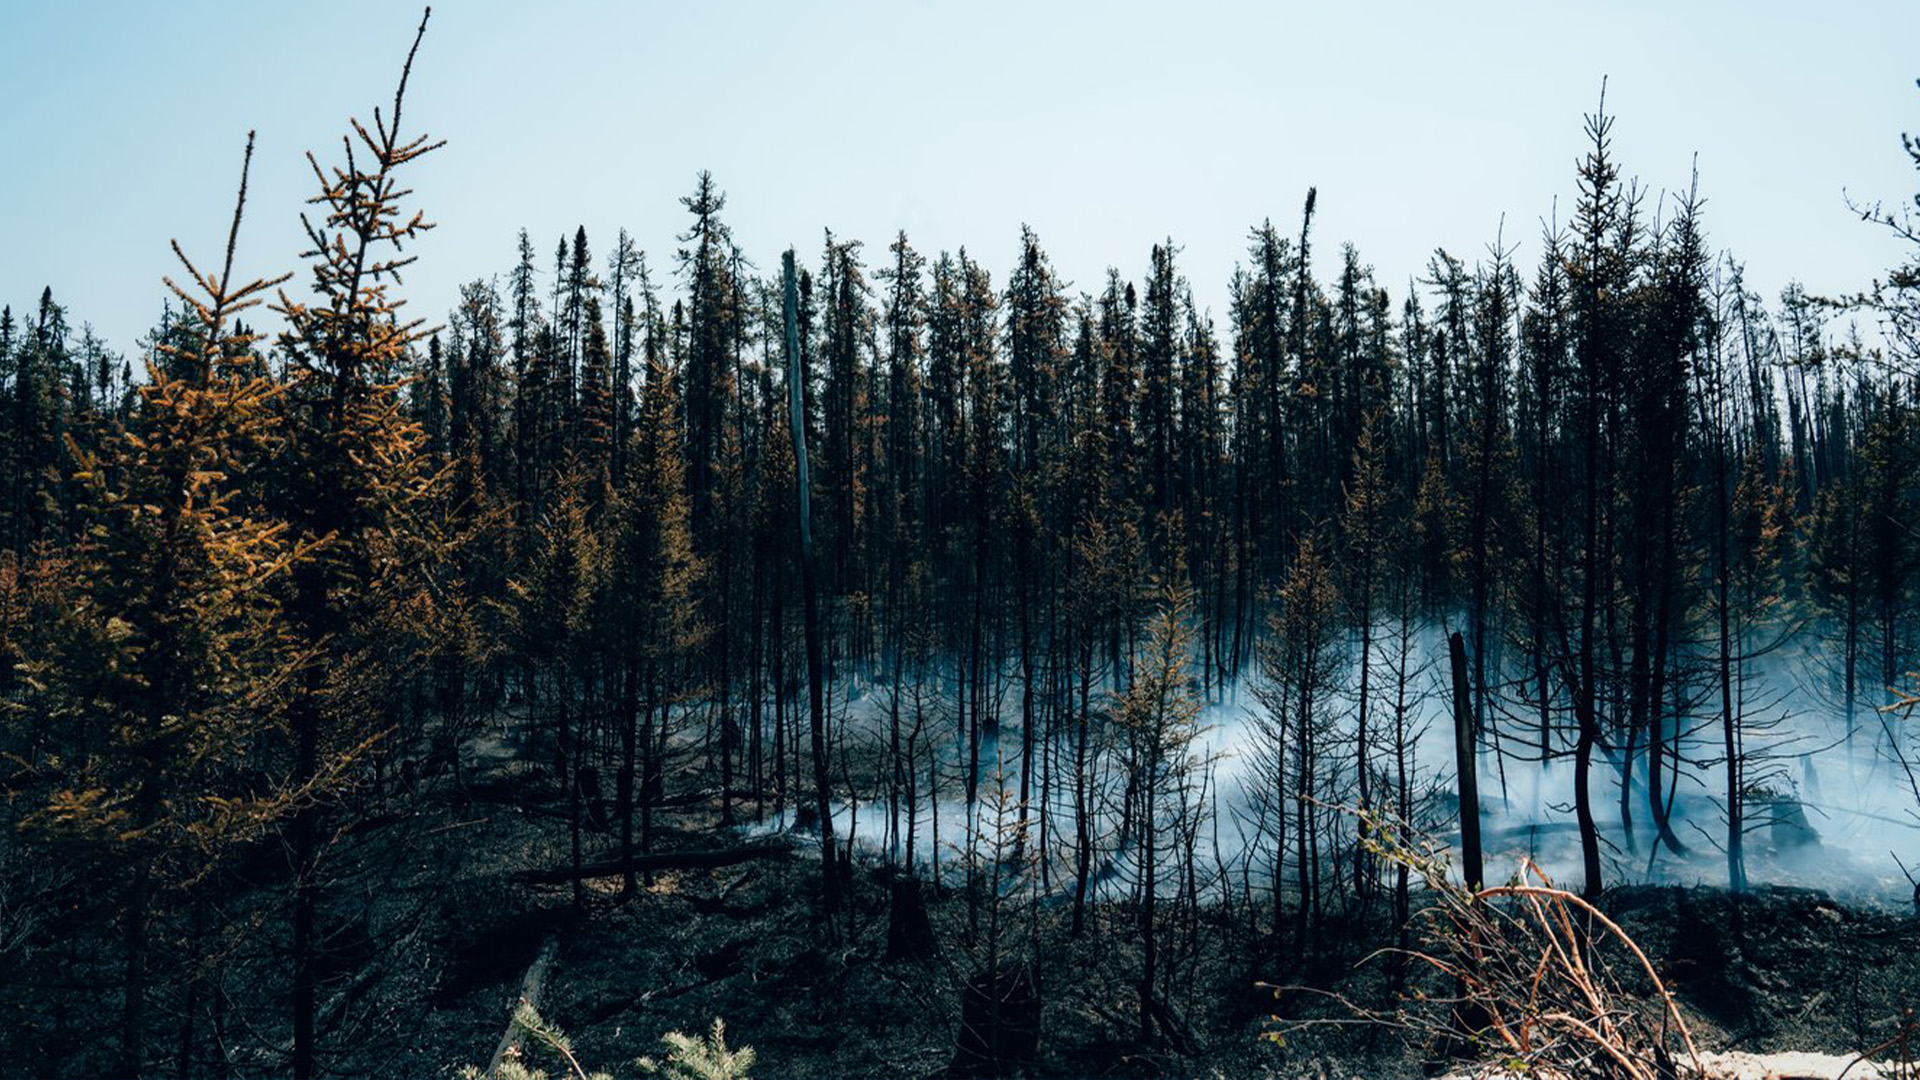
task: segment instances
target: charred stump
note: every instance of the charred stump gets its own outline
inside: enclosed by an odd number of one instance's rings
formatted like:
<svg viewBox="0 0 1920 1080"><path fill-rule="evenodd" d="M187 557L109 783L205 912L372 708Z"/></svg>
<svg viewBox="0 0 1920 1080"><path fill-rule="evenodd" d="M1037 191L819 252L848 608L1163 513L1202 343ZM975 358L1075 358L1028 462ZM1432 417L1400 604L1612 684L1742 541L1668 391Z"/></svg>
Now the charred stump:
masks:
<svg viewBox="0 0 1920 1080"><path fill-rule="evenodd" d="M1039 1056L1041 1002L1031 967L1017 966L994 973L979 972L969 978L963 990L961 1023L956 1042L956 1053L947 1073L952 1077L998 1077L1027 1072Z"/></svg>
<svg viewBox="0 0 1920 1080"><path fill-rule="evenodd" d="M899 960L922 961L932 958L936 950L936 942L925 895L918 878L908 872L894 875L889 886L889 901L885 960L889 962Z"/></svg>

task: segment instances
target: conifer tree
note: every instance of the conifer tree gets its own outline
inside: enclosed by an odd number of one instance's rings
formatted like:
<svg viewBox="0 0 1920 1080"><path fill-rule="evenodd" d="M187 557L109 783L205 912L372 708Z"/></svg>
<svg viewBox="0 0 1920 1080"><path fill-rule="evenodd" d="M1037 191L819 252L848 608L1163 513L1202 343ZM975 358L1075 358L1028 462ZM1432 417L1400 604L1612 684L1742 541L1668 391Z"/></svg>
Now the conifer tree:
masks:
<svg viewBox="0 0 1920 1080"><path fill-rule="evenodd" d="M1862 489L1857 474L1845 478L1820 493L1809 521L1806 557L1810 599L1830 624L1829 634L1839 640L1828 647L1840 653L1835 665L1841 686L1842 744L1847 751L1851 771L1857 729L1858 702L1867 615L1865 530L1861 527Z"/></svg>
<svg viewBox="0 0 1920 1080"><path fill-rule="evenodd" d="M612 361L599 298L591 294L583 300L585 333L580 374L579 407L575 453L578 468L589 484L589 496L598 506L605 503L607 490L613 482L613 445L616 434L616 389L612 382Z"/></svg>
<svg viewBox="0 0 1920 1080"><path fill-rule="evenodd" d="M1133 817L1138 832L1134 840L1142 966L1137 990L1139 1037L1144 1044L1155 1040L1157 1019L1165 1015L1156 984L1160 976L1159 873L1166 856L1172 854L1168 823L1181 808L1166 806L1185 789L1184 781L1199 767L1192 746L1199 733L1200 704L1191 693L1187 671L1191 650L1190 591L1176 579L1161 586L1156 610L1147 627L1144 651L1134 660L1134 670L1115 712L1127 743L1129 786L1138 805Z"/></svg>
<svg viewBox="0 0 1920 1080"><path fill-rule="evenodd" d="M869 391L868 353L873 333L873 318L869 302L870 288L859 260L860 242L838 240L828 231L820 278L825 291L819 356L821 364L821 452L819 456L818 487L827 527L825 541L830 560L825 585L832 592L860 592L852 562L863 545L861 513L868 481L863 469L860 447Z"/></svg>
<svg viewBox="0 0 1920 1080"><path fill-rule="evenodd" d="M538 455L545 390L544 365L537 355L542 328L535 286L536 271L533 261L533 249L526 230L521 229L518 239L518 260L509 277L510 316L507 324L511 340L513 392L512 428L515 472L514 492L521 531L529 531L538 508Z"/></svg>
<svg viewBox="0 0 1920 1080"><path fill-rule="evenodd" d="M645 255L623 228L618 235L605 280L612 317L611 341L613 354L612 383L613 422L611 460L612 483L617 487L624 483L626 449L636 418L635 378L644 373L643 367L636 366L636 312L630 288L638 282L644 294L650 292ZM651 317L652 296L646 295L647 315Z"/></svg>
<svg viewBox="0 0 1920 1080"><path fill-rule="evenodd" d="M241 780L256 746L278 724L286 684L301 660L281 626L275 590L280 580L311 551L247 503L246 476L274 448L274 386L236 315L285 278L235 283L232 274L246 183L245 167L221 271L204 275L174 245L192 284L173 287L198 327L189 343L167 346L169 363L150 366L130 428L79 460L88 528L77 554L80 591L57 625L39 628L24 668L35 685L36 720L59 734L44 744L53 755L32 765L47 783L43 802L27 824L52 845L124 867L123 935L125 966L118 1072L135 1077L147 1069L150 926L154 909L197 880L232 846L256 836L289 808L297 791Z"/></svg>
<svg viewBox="0 0 1920 1080"><path fill-rule="evenodd" d="M726 205L725 195L717 189L710 174L700 172L694 194L680 200L695 221L679 241L690 246L679 250L677 257L687 291L686 312L687 345L680 375L685 387L688 455L688 487L695 538L703 553L713 550L712 475L719 459L727 403L733 398L731 359L733 354L734 316L733 283L728 264L732 233L719 217Z"/></svg>
<svg viewBox="0 0 1920 1080"><path fill-rule="evenodd" d="M1009 279L1004 300L1010 443L1005 502L1012 566L1020 689L1019 803L1021 825L1026 826L1034 804L1036 761L1039 744L1041 619L1039 606L1048 556L1047 535L1062 519L1047 511L1057 505L1068 441L1058 414L1064 373L1066 307L1052 268L1032 230L1023 228L1021 261ZM1043 792L1038 798L1044 814L1047 801Z"/></svg>
<svg viewBox="0 0 1920 1080"><path fill-rule="evenodd" d="M815 811L821 836L823 920L829 941L836 941L840 886L837 850L834 845L824 708L823 660L810 506L811 496L804 414L806 395L806 367L802 360L798 321L799 291L791 249L783 257L783 305L789 403L796 482L804 610L812 767L815 792Z"/></svg>
<svg viewBox="0 0 1920 1080"><path fill-rule="evenodd" d="M1373 676L1383 583L1397 546L1392 540L1389 501L1382 451L1374 433L1376 419L1371 415L1362 421L1353 453L1353 475L1347 493L1341 524L1345 548L1343 595L1359 642L1353 666L1357 682L1355 697L1356 722L1354 730L1356 803L1362 821L1375 810L1373 786L1375 768L1372 755L1376 733L1372 722L1376 716ZM1354 890L1364 898L1369 882L1364 845L1355 845Z"/></svg>
<svg viewBox="0 0 1920 1080"><path fill-rule="evenodd" d="M1234 555L1227 526L1229 519L1225 483L1229 467L1229 427L1225 404L1224 367L1211 319L1197 310L1190 290L1184 300L1185 327L1179 401L1176 465L1179 511L1189 542L1185 556L1194 589L1203 695L1226 683L1222 635L1229 603L1227 592Z"/></svg>
<svg viewBox="0 0 1920 1080"><path fill-rule="evenodd" d="M882 401L883 449L877 486L882 493L877 527L886 567L881 591L888 599L883 651L891 663L888 727L888 784L889 818L896 845L902 834L901 810L909 812L905 827L907 862L911 867L917 782L912 747L903 741L902 690L909 653L910 620L915 609L907 597L924 564L919 548L924 539L923 452L924 329L926 318L923 274L926 261L910 245L903 230L889 248L894 257L892 265L877 272L886 289L881 319L885 338L885 374Z"/></svg>
<svg viewBox="0 0 1920 1080"><path fill-rule="evenodd" d="M490 281L477 280L461 287L460 300L449 326L447 370L447 441L452 458L460 465L457 498L471 498L480 484L495 494L513 494L499 426L508 390L502 365L508 351L500 296Z"/></svg>
<svg viewBox="0 0 1920 1080"><path fill-rule="evenodd" d="M1182 283L1177 279L1173 263L1175 251L1170 239L1165 245L1154 245L1141 323L1141 355L1140 436L1150 472L1145 481L1150 494L1147 509L1150 518L1173 507L1174 500L1175 422L1181 346L1178 304Z"/></svg>
<svg viewBox="0 0 1920 1080"><path fill-rule="evenodd" d="M529 668L529 712L542 707L555 736L555 774L567 800L571 865L577 871L583 861L583 826L587 776L585 734L588 726L593 657L596 651L593 601L603 593L608 563L598 534L589 522L590 504L586 481L577 474L564 479L558 495L537 528L535 547L529 552L524 580L515 582L517 645ZM574 910L584 907L584 884L576 872L571 885Z"/></svg>
<svg viewBox="0 0 1920 1080"><path fill-rule="evenodd" d="M1565 477L1557 450L1562 442L1570 341L1568 325L1565 236L1550 226L1543 234L1543 254L1521 323L1521 361L1516 387L1515 432L1522 474L1530 496L1527 519L1530 528L1527 584L1522 605L1525 613L1530 686L1523 694L1537 710L1537 739L1542 763L1553 755L1553 715L1552 658L1557 652L1551 629L1559 625L1560 542L1566 520L1559 489Z"/></svg>
<svg viewBox="0 0 1920 1080"><path fill-rule="evenodd" d="M443 464L449 459L446 360L438 333L428 336L425 361L414 375L409 386L409 411L412 419L421 429L423 437L423 450L434 457L436 463Z"/></svg>
<svg viewBox="0 0 1920 1080"><path fill-rule="evenodd" d="M1291 931L1295 948L1306 949L1309 925L1321 917L1319 829L1326 781L1322 759L1331 725L1331 700L1337 691L1342 659L1337 640L1336 607L1340 602L1339 591L1311 533L1302 540L1277 599L1254 693L1262 708L1261 776L1268 786L1275 823L1274 921L1276 937L1287 933L1284 899L1286 846L1292 840L1295 901ZM1292 810L1291 835L1287 814Z"/></svg>
<svg viewBox="0 0 1920 1080"><path fill-rule="evenodd" d="M396 625L386 617L419 589L418 569L435 544L416 514L438 477L422 470L419 431L403 417L401 386L409 350L422 336L421 320L402 320L391 288L413 258L401 251L432 227L420 213L403 214L396 172L441 145L425 136L402 137L402 109L408 76L427 22L424 17L402 69L390 114L376 108L371 129L355 121L343 164L326 169L308 155L319 189L320 218L302 217L310 247L313 299L303 303L282 292L276 307L289 325L279 342L290 363L281 421L288 435L271 479L273 510L289 524L290 543L326 545L294 569L287 599L289 620L302 643L322 656L305 668L290 704L292 783L307 792L288 829L291 885L292 1074L306 1080L321 1070L315 1022L321 952L318 923L325 879L326 819L340 807L333 796L382 731L381 688L366 681L375 658L406 661L387 650Z"/></svg>
<svg viewBox="0 0 1920 1080"><path fill-rule="evenodd" d="M1584 893L1596 896L1602 883L1598 836L1589 784L1593 751L1602 737L1603 605L1612 592L1611 564L1603 544L1611 544L1605 517L1611 505L1611 483L1603 439L1612 418L1614 389L1610 362L1624 343L1624 298L1628 295L1631 271L1623 197L1611 151L1611 118L1604 113L1604 93L1601 105L1587 120L1590 149L1580 166L1581 197L1568 271L1574 357L1573 391L1577 405L1576 445L1580 456L1580 488L1583 507L1579 522L1577 576L1579 592L1577 638L1562 652L1562 675L1578 726L1575 749L1574 798L1582 849Z"/></svg>
<svg viewBox="0 0 1920 1080"><path fill-rule="evenodd" d="M620 656L619 735L622 759L617 781L616 813L619 818L624 893L634 894L634 812L637 798L643 813L639 852L649 850L652 803L657 798L663 767L657 750L668 712L677 702L681 659L698 654L705 632L697 605L702 564L694 553L688 517L679 404L663 354L650 355L630 453L632 471L617 500L617 555L612 566L612 627Z"/></svg>
<svg viewBox="0 0 1920 1080"><path fill-rule="evenodd" d="M1781 563L1792 540L1787 524L1790 513L1790 486L1777 475L1768 475L1757 451L1749 451L1741 465L1715 558L1711 610L1716 627L1719 706L1723 741L1727 830L1725 847L1729 888L1737 892L1747 888L1745 857L1746 807L1765 777L1746 741L1758 703L1752 700L1751 665L1768 650L1760 635L1773 623L1783 599L1780 578Z"/></svg>
<svg viewBox="0 0 1920 1080"><path fill-rule="evenodd" d="M1468 641L1473 667L1473 712L1476 732L1484 735L1490 717L1488 656L1493 644L1492 623L1502 603L1496 566L1506 561L1505 545L1508 533L1499 526L1512 517L1510 472L1513 450L1507 405L1513 301L1517 288L1504 248L1495 247L1493 265L1475 282L1473 300L1474 335L1477 343L1464 372L1468 384L1463 395L1471 404L1460 454L1463 494L1460 561L1467 601Z"/></svg>
<svg viewBox="0 0 1920 1080"><path fill-rule="evenodd" d="M1866 402L1867 415L1858 453L1860 513L1864 550L1862 585L1868 604L1868 624L1874 637L1875 681L1883 692L1903 679L1907 651L1902 640L1912 607L1914 584L1920 576L1920 548L1909 525L1916 519L1915 469L1920 466L1920 425L1915 424L1915 409L1904 387L1891 379Z"/></svg>
<svg viewBox="0 0 1920 1080"><path fill-rule="evenodd" d="M65 309L55 302L50 287L42 291L35 316L23 324L19 342L12 348L11 381L11 427L7 515L11 526L9 540L14 551L24 551L36 541L50 538L57 509L55 498L61 460L64 402L61 384L67 362L67 326Z"/></svg>

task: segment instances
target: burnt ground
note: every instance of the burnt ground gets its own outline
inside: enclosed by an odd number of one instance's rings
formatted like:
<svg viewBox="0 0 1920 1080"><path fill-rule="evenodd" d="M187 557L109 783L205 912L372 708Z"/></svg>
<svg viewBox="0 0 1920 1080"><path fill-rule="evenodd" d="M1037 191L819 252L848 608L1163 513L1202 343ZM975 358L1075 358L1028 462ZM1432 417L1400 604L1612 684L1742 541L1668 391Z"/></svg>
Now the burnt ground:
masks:
<svg viewBox="0 0 1920 1080"><path fill-rule="evenodd" d="M566 865L566 829L558 815L508 804L538 792L538 775L507 782L482 770L449 819L468 823L442 835L460 857L434 861L459 870L428 883L435 897L431 987L402 1015L410 1033L383 1063L407 1076L451 1075L460 1063L485 1063L504 1029L525 968L551 934L560 944L542 994L541 1011L569 1033L584 1063L621 1070L669 1030L699 1031L724 1016L731 1042L756 1047L761 1077L931 1077L952 1072L969 977L987 964L992 912L957 889L925 890L934 951L925 959L887 959L889 876L876 864L854 870L851 930L834 946L819 932L819 855L804 836L778 855L715 869L663 872L634 899L621 900L616 877L590 881L584 912L572 912L568 886L512 884L511 870ZM1343 1018L1326 1000L1295 992L1278 1001L1259 982L1321 986L1379 1008L1412 989L1389 959L1360 960L1392 933L1357 913L1317 935L1307 958L1264 935L1269 914L1231 909L1202 910L1193 948L1177 954L1177 989L1158 1020L1164 1035L1148 1048L1136 1041L1138 940L1122 907L1097 906L1082 937L1069 935L1067 905L1044 903L1000 912L1005 965L1031 957L1038 1049L1020 1072L1037 1076L1417 1077L1430 1074L1429 1053L1384 1030L1335 1024L1294 1033L1283 1046L1262 1038L1276 1007L1295 1017ZM1685 1007L1702 1049L1855 1051L1890 1036L1920 991L1920 925L1911 912L1844 903L1812 888L1761 887L1740 898L1710 887L1626 887L1609 891L1602 904L1644 948ZM714 848L718 809L709 802L665 814L655 850ZM613 837L602 832L589 840L591 854L611 854Z"/></svg>

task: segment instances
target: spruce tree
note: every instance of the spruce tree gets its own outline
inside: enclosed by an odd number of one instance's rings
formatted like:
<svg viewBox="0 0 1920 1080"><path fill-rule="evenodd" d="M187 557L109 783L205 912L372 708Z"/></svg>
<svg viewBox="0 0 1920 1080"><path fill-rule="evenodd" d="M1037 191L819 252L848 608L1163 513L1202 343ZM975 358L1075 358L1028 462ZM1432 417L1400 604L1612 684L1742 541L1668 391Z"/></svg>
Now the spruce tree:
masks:
<svg viewBox="0 0 1920 1080"><path fill-rule="evenodd" d="M1114 711L1127 745L1128 785L1137 808L1133 815L1137 834L1133 842L1137 870L1138 932L1142 949L1142 964L1137 989L1140 1042L1151 1044L1166 1013L1156 982L1161 978L1159 904L1161 864L1176 850L1168 837L1169 823L1184 806L1168 807L1185 789L1185 783L1199 767L1193 743L1199 734L1200 703L1191 692L1187 672L1192 642L1190 623L1191 593L1177 579L1160 587L1156 608L1146 629L1144 651L1134 659L1134 670Z"/></svg>
<svg viewBox="0 0 1920 1080"><path fill-rule="evenodd" d="M620 661L619 736L622 758L617 784L616 813L620 820L624 892L631 896L635 889L633 855L649 850L652 805L662 768L656 749L669 712L679 701L677 690L685 657L698 654L706 631L697 605L703 565L693 550L686 493L680 406L663 354L651 355L629 455L633 468L616 501L616 543L611 582L612 626ZM640 840L636 850L633 819L637 802L643 807Z"/></svg>
<svg viewBox="0 0 1920 1080"><path fill-rule="evenodd" d="M319 218L301 217L310 246L312 300L300 302L282 291L276 308L289 324L279 343L288 359L289 385L279 401L286 438L270 481L272 510L289 525L290 543L324 545L294 569L286 601L292 629L318 660L305 668L290 701L291 781L304 792L287 832L291 894L292 1074L306 1080L321 1071L315 1010L324 942L318 934L330 821L344 808L338 797L387 724L377 674L405 678L409 657L395 633L409 626L391 618L400 605L413 603L436 543L417 514L439 477L423 470L419 430L404 417L402 387L409 351L422 337L422 321L401 319L392 287L414 257L401 252L432 227L420 213L404 213L396 173L441 145L425 136L402 137L402 109L411 64L427 25L424 17L401 72L390 114L376 108L371 128L354 122L345 163L328 170L308 155L319 189Z"/></svg>
<svg viewBox="0 0 1920 1080"><path fill-rule="evenodd" d="M117 1072L132 1077L147 1072L150 931L156 908L172 904L230 850L253 839L294 805L294 784L247 780L256 748L279 725L288 683L303 661L282 623L276 588L313 550L249 504L248 479L277 445L274 386L248 332L235 329L235 317L285 278L235 283L232 274L248 170L244 167L222 270L203 274L179 251L190 285L173 287L197 328L188 342L165 346L169 363L151 365L129 428L77 462L87 528L76 554L77 596L55 624L39 627L24 650L36 720L60 734L42 744L51 755L29 766L47 785L27 824L44 843L123 870L124 983Z"/></svg>

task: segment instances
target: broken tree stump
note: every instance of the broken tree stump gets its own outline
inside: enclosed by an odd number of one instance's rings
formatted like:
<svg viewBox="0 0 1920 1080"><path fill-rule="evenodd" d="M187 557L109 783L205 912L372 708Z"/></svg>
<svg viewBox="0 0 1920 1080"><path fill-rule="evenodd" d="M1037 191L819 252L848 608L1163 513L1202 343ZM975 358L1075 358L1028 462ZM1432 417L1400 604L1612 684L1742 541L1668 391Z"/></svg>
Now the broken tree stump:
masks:
<svg viewBox="0 0 1920 1080"><path fill-rule="evenodd" d="M956 1040L956 1052L946 1075L953 1077L995 1077L1025 1074L1039 1055L1041 1002L1033 971L1024 965L1004 968L992 976L980 971L968 979L963 990L961 1024Z"/></svg>
<svg viewBox="0 0 1920 1080"><path fill-rule="evenodd" d="M902 960L925 961L935 954L936 941L924 893L919 879L909 872L901 872L894 875L889 886L889 902L885 961Z"/></svg>

